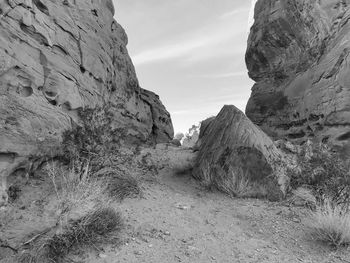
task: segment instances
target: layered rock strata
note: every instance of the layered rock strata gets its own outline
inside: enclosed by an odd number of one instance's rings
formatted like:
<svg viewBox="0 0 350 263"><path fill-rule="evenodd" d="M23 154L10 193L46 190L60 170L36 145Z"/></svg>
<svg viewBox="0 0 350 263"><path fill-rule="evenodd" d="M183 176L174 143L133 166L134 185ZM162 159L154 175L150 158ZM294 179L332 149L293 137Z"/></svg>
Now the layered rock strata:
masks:
<svg viewBox="0 0 350 263"><path fill-rule="evenodd" d="M246 111L248 117L274 139L286 138L291 141L304 142L310 139L331 143L339 149L349 144L350 134L350 51L350 0L258 0L255 9L255 23L251 29L246 56L246 61L250 77L256 81Z"/></svg>
<svg viewBox="0 0 350 263"><path fill-rule="evenodd" d="M4 192L6 185L4 178L16 169L21 167L28 168L32 160L40 157L53 156L59 152L62 132L72 127L72 123L79 122L77 115L78 109L93 108L108 104L114 107L113 126L125 128L127 134L142 141L164 142L173 139L173 130L170 116L156 95L139 87L134 67L126 49L128 39L123 29L114 19L114 9L112 0L81 0L77 1L69 0L60 1L46 0L0 0L0 176L1 180L0 189L3 199L7 198Z"/></svg>

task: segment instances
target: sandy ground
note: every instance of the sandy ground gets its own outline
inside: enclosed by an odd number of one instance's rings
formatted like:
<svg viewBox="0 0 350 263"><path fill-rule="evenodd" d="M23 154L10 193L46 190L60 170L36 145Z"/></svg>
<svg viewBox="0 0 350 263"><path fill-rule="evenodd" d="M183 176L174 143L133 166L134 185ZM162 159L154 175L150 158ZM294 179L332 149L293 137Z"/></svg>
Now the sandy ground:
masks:
<svg viewBox="0 0 350 263"><path fill-rule="evenodd" d="M123 245L117 248L100 252L97 256L90 258L87 262L101 263L152 262L156 263L175 262L201 263L208 262L229 263L236 262L279 262L316 262L320 263L337 262L350 262L350 250L344 250L335 251L322 244L317 243L309 239L305 233L304 222L308 212L306 209L293 207L265 201L249 199L234 199L217 192L209 192L192 179L189 174L176 175L173 167L189 160L186 152L178 153L167 158L171 166L161 170L155 182L144 182L144 197L140 200L130 199L125 201L118 207L124 214L126 221L126 229L123 235Z"/></svg>
<svg viewBox="0 0 350 263"><path fill-rule="evenodd" d="M125 227L121 235L120 244L113 244L88 254L76 256L70 256L67 262L108 263L153 263L180 262L197 263L216 262L220 263L231 262L315 262L320 263L337 262L350 262L350 250L343 249L335 251L322 244L318 244L307 237L304 224L307 213L306 209L258 200L248 199L234 199L217 192L211 192L201 187L188 173L178 175L179 166L185 167L192 157L192 152L183 150L169 150L165 155L162 150L155 153L160 158L153 160L162 164L163 168L154 179L142 181L143 197L139 199L127 199L120 203L116 203L115 207L122 212L125 220ZM10 231L1 230L0 235L10 235ZM37 227L43 223L39 220L37 224L33 225L29 228ZM10 251L2 249L0 253L10 253ZM28 232L28 225L22 227ZM18 231L18 226L11 231Z"/></svg>

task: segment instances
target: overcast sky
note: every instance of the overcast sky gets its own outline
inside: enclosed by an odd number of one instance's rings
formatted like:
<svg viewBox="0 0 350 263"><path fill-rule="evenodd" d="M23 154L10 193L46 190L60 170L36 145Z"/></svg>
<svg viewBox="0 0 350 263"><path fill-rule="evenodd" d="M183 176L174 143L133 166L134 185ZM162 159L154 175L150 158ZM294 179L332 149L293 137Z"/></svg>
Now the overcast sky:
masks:
<svg viewBox="0 0 350 263"><path fill-rule="evenodd" d="M244 58L248 33L248 20L252 2L244 0L114 0L117 21L125 28L129 38L128 49L134 63L141 87L153 91L159 95L163 103L171 114L174 126L175 132L186 132L192 125L208 117L216 115L225 104L233 104L244 111L253 82L248 78Z"/></svg>

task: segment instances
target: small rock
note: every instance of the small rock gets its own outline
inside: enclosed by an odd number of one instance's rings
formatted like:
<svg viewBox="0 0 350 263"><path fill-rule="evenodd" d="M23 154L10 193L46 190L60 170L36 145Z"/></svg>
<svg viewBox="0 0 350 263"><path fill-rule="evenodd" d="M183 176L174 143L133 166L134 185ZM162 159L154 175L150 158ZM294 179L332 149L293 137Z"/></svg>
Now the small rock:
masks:
<svg viewBox="0 0 350 263"><path fill-rule="evenodd" d="M107 255L105 254L100 253L98 256L101 258L107 258Z"/></svg>
<svg viewBox="0 0 350 263"><path fill-rule="evenodd" d="M137 255L142 255L142 251L134 251L134 254Z"/></svg>
<svg viewBox="0 0 350 263"><path fill-rule="evenodd" d="M292 221L296 223L300 223L302 221L298 218L293 218Z"/></svg>
<svg viewBox="0 0 350 263"><path fill-rule="evenodd" d="M176 206L175 204L175 207L181 210L188 210L192 207L188 205L177 204Z"/></svg>

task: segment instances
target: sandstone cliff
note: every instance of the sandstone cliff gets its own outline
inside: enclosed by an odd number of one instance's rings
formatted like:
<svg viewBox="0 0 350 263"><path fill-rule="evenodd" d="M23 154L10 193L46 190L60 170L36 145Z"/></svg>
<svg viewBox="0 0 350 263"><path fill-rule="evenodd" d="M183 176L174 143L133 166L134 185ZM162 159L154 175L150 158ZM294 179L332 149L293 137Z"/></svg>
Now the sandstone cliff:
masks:
<svg viewBox="0 0 350 263"><path fill-rule="evenodd" d="M122 27L113 19L114 11L112 0L81 0L77 1L69 0L60 1L44 0L2 0L0 4L0 177L27 163L27 159L56 154L60 147L62 131L70 129L73 122L78 122L76 110L109 104L114 108L113 126L125 128L127 134L143 141L151 140L162 142L172 139L173 131L170 116L160 101L158 95L140 88L133 65L126 48L128 38Z"/></svg>
<svg viewBox="0 0 350 263"><path fill-rule="evenodd" d="M252 89L252 94L246 109L247 116L273 138L286 138L290 140L305 141L309 138L315 138L320 141L329 142L334 145L343 146L348 143L350 136L350 61L349 53L350 49L350 0L278 0L258 0L255 9L255 21L249 37L246 59L250 77L257 82Z"/></svg>

